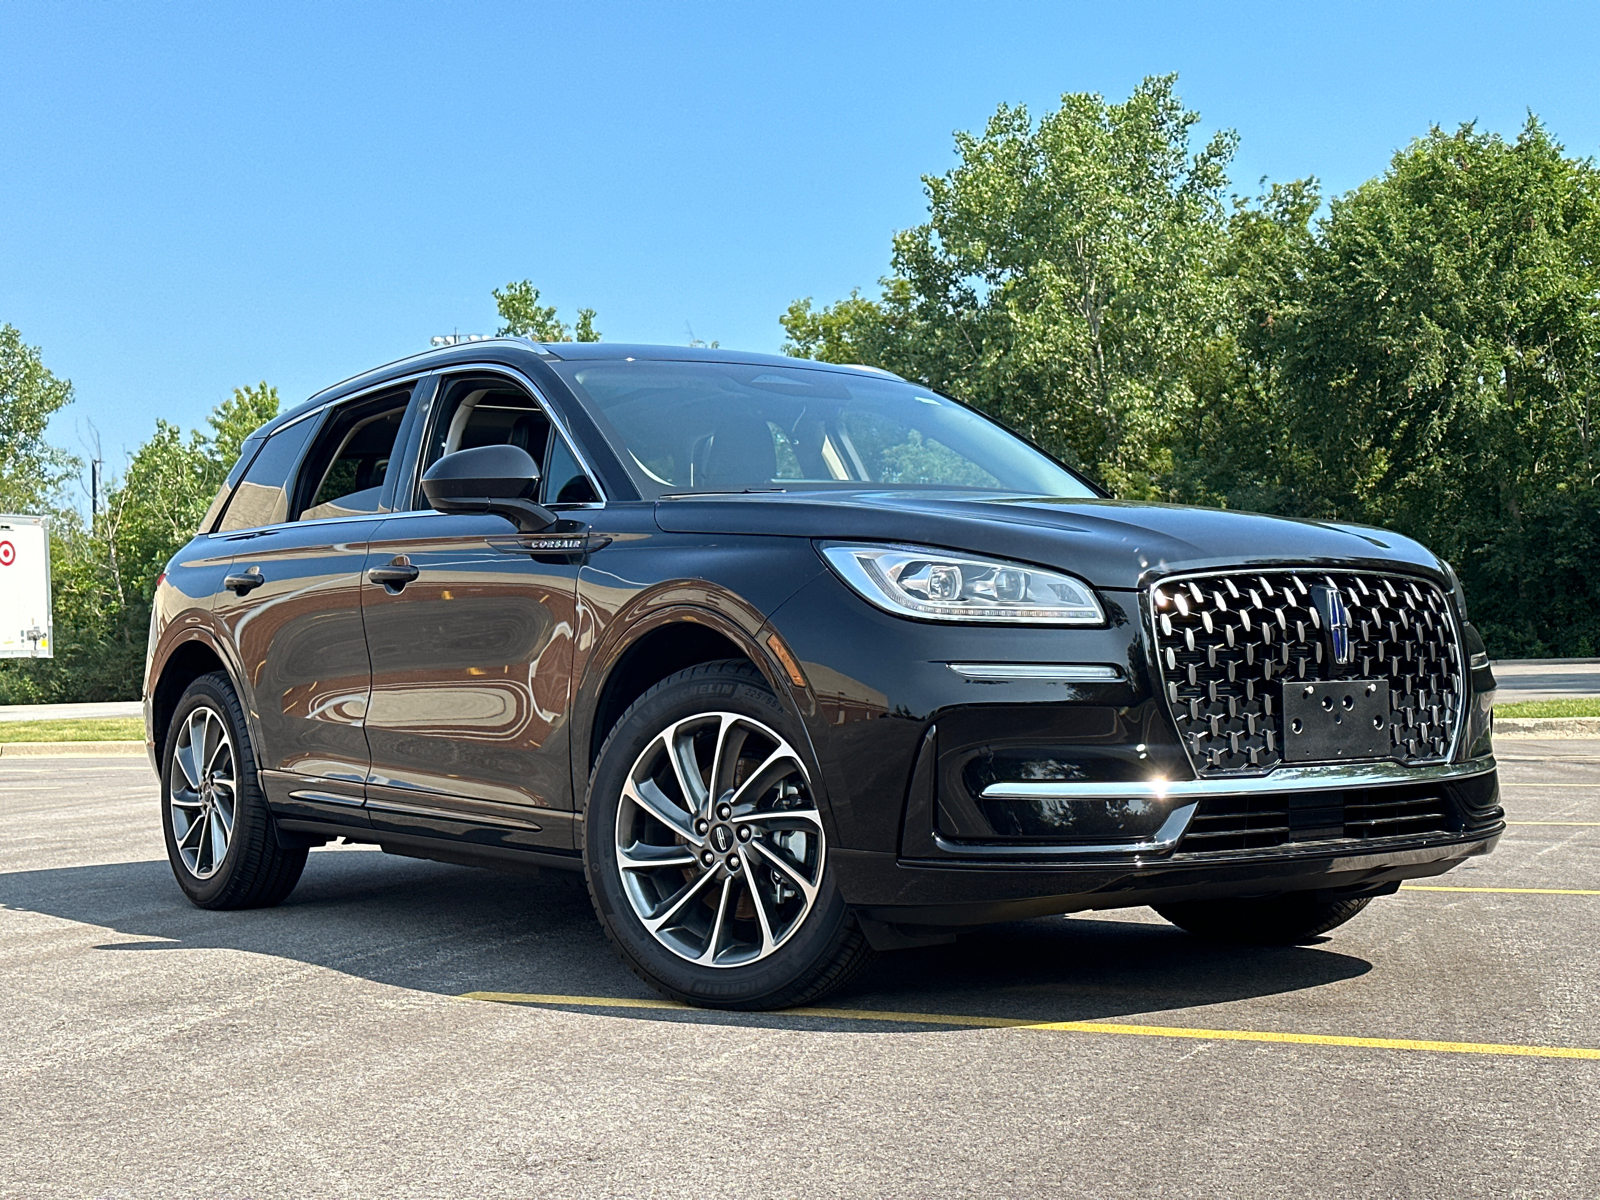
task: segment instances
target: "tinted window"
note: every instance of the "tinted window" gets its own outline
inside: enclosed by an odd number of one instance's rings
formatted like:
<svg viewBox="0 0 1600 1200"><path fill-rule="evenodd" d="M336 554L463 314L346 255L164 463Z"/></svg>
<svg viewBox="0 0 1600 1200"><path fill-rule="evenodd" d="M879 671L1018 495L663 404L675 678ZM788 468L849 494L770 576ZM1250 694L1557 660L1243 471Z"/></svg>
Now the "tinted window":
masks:
<svg viewBox="0 0 1600 1200"><path fill-rule="evenodd" d="M490 445L515 445L527 451L537 464L543 461L550 434L550 422L531 396L503 379L491 377L453 380L442 387L423 460L424 469L448 452Z"/></svg>
<svg viewBox="0 0 1600 1200"><path fill-rule="evenodd" d="M457 378L444 385L434 413L423 458L424 470L444 454L489 445L515 445L527 451L536 464L542 464L544 503L581 503L597 501L599 496L536 400L521 388L498 376Z"/></svg>
<svg viewBox="0 0 1600 1200"><path fill-rule="evenodd" d="M258 432L247 437L242 445L239 457L233 465L199 525L198 531L204 533L212 530L220 513L228 498L261 447L263 439Z"/></svg>
<svg viewBox="0 0 1600 1200"><path fill-rule="evenodd" d="M283 428L269 437L233 491L219 528L219 533L281 523L288 519L288 487L292 486L295 469L301 459L307 443L318 422L314 416Z"/></svg>
<svg viewBox="0 0 1600 1200"><path fill-rule="evenodd" d="M771 488L880 485L984 488L1050 496L1087 497L1095 494L1087 485L1024 441L963 406L901 380L874 374L724 363L609 360L550 364L572 387L611 438L643 494Z"/></svg>
<svg viewBox="0 0 1600 1200"><path fill-rule="evenodd" d="M335 411L307 457L300 495L300 521L368 514L380 511L380 497L405 412L409 392L354 404Z"/></svg>
<svg viewBox="0 0 1600 1200"><path fill-rule="evenodd" d="M581 468L562 437L556 435L553 439L543 485L544 503L549 504L596 503L600 498L595 488Z"/></svg>

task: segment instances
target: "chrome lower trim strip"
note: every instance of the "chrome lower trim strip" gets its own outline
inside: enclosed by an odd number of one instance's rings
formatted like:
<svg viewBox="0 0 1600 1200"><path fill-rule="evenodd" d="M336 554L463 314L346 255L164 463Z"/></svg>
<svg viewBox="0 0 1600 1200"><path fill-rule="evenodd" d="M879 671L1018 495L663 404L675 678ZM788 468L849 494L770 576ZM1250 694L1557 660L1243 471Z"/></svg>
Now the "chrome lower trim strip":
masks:
<svg viewBox="0 0 1600 1200"><path fill-rule="evenodd" d="M1123 678L1122 672L1117 666L1086 664L993 663L952 663L946 665L955 673L965 678L978 681L1094 682L1119 683Z"/></svg>
<svg viewBox="0 0 1600 1200"><path fill-rule="evenodd" d="M413 805L385 799L369 799L364 804L369 811L379 811L395 814L443 820L470 825L488 825L534 832L541 832L543 827L531 821L496 815L473 810L419 804Z"/></svg>
<svg viewBox="0 0 1600 1200"><path fill-rule="evenodd" d="M288 793L291 799L309 802L337 805L361 809L365 803L362 797L317 790L298 789Z"/></svg>
<svg viewBox="0 0 1600 1200"><path fill-rule="evenodd" d="M1172 810L1154 835L1146 840L1096 843L1065 843L1042 845L952 842L935 832L934 839L937 846L947 853L971 857L1008 858L1056 858L1067 856L1129 855L1164 853L1172 850L1181 840L1198 806L1197 800Z"/></svg>
<svg viewBox="0 0 1600 1200"><path fill-rule="evenodd" d="M1467 762L1410 767L1391 762L1280 767L1264 776L1241 778L1211 778L1199 780L1097 781L1031 781L999 782L983 788L984 799L1085 800L1142 798L1157 799L1254 794L1367 787L1409 783L1433 783L1460 780L1494 772L1497 763L1491 754Z"/></svg>

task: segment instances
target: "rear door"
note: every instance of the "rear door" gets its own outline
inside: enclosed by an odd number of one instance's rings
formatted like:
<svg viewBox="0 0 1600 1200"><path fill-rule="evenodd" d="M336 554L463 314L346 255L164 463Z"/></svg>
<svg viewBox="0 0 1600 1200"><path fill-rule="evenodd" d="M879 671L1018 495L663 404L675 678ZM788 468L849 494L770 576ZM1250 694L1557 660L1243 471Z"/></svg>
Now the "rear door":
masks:
<svg viewBox="0 0 1600 1200"><path fill-rule="evenodd" d="M238 649L263 786L276 810L286 814L363 824L364 785L370 759L363 728L371 683L359 602L366 544L394 487L388 469L407 422L412 384L345 401L272 434L224 511L220 532L235 543L228 579L215 608Z"/></svg>
<svg viewBox="0 0 1600 1200"><path fill-rule="evenodd" d="M578 557L536 554L505 518L485 515L447 515L422 508L414 495L414 510L385 517L371 539L362 602L373 680L365 727L372 758L367 790L369 816L377 828L515 847L572 848L573 806L568 736ZM444 453L488 444L517 444L544 466L549 504L564 490L568 506L599 499L591 484L570 466L574 456L527 383L494 373L465 373L446 378L420 427L418 474Z"/></svg>

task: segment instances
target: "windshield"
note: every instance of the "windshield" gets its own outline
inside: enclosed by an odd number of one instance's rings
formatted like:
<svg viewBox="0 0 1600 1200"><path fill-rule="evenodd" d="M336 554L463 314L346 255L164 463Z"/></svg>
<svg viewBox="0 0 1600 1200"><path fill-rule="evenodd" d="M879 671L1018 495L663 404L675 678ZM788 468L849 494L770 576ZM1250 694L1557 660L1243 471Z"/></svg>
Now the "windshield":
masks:
<svg viewBox="0 0 1600 1200"><path fill-rule="evenodd" d="M594 414L646 498L676 493L878 485L984 489L1063 497L1091 497L1093 490L1033 447L967 408L899 379L860 373L730 363L610 360L550 363Z"/></svg>

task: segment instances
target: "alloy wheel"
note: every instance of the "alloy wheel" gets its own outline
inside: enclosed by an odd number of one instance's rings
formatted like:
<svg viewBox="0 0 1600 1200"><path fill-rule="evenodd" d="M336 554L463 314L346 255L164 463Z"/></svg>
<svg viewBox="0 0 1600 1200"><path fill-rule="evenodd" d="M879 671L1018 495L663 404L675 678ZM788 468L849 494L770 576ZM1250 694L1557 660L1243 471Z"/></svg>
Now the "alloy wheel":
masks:
<svg viewBox="0 0 1600 1200"><path fill-rule="evenodd" d="M714 711L676 721L656 735L634 762L623 788L616 821L616 860L624 890L636 915L655 940L679 957L702 966L725 968L749 965L774 953L799 929L815 905L825 863L824 832L804 766L795 750L781 735L751 717Z"/></svg>
<svg viewBox="0 0 1600 1200"><path fill-rule="evenodd" d="M200 705L185 718L174 749L169 810L174 841L186 870L197 879L209 879L222 865L232 836L238 803L236 755L224 717L207 705Z"/></svg>

